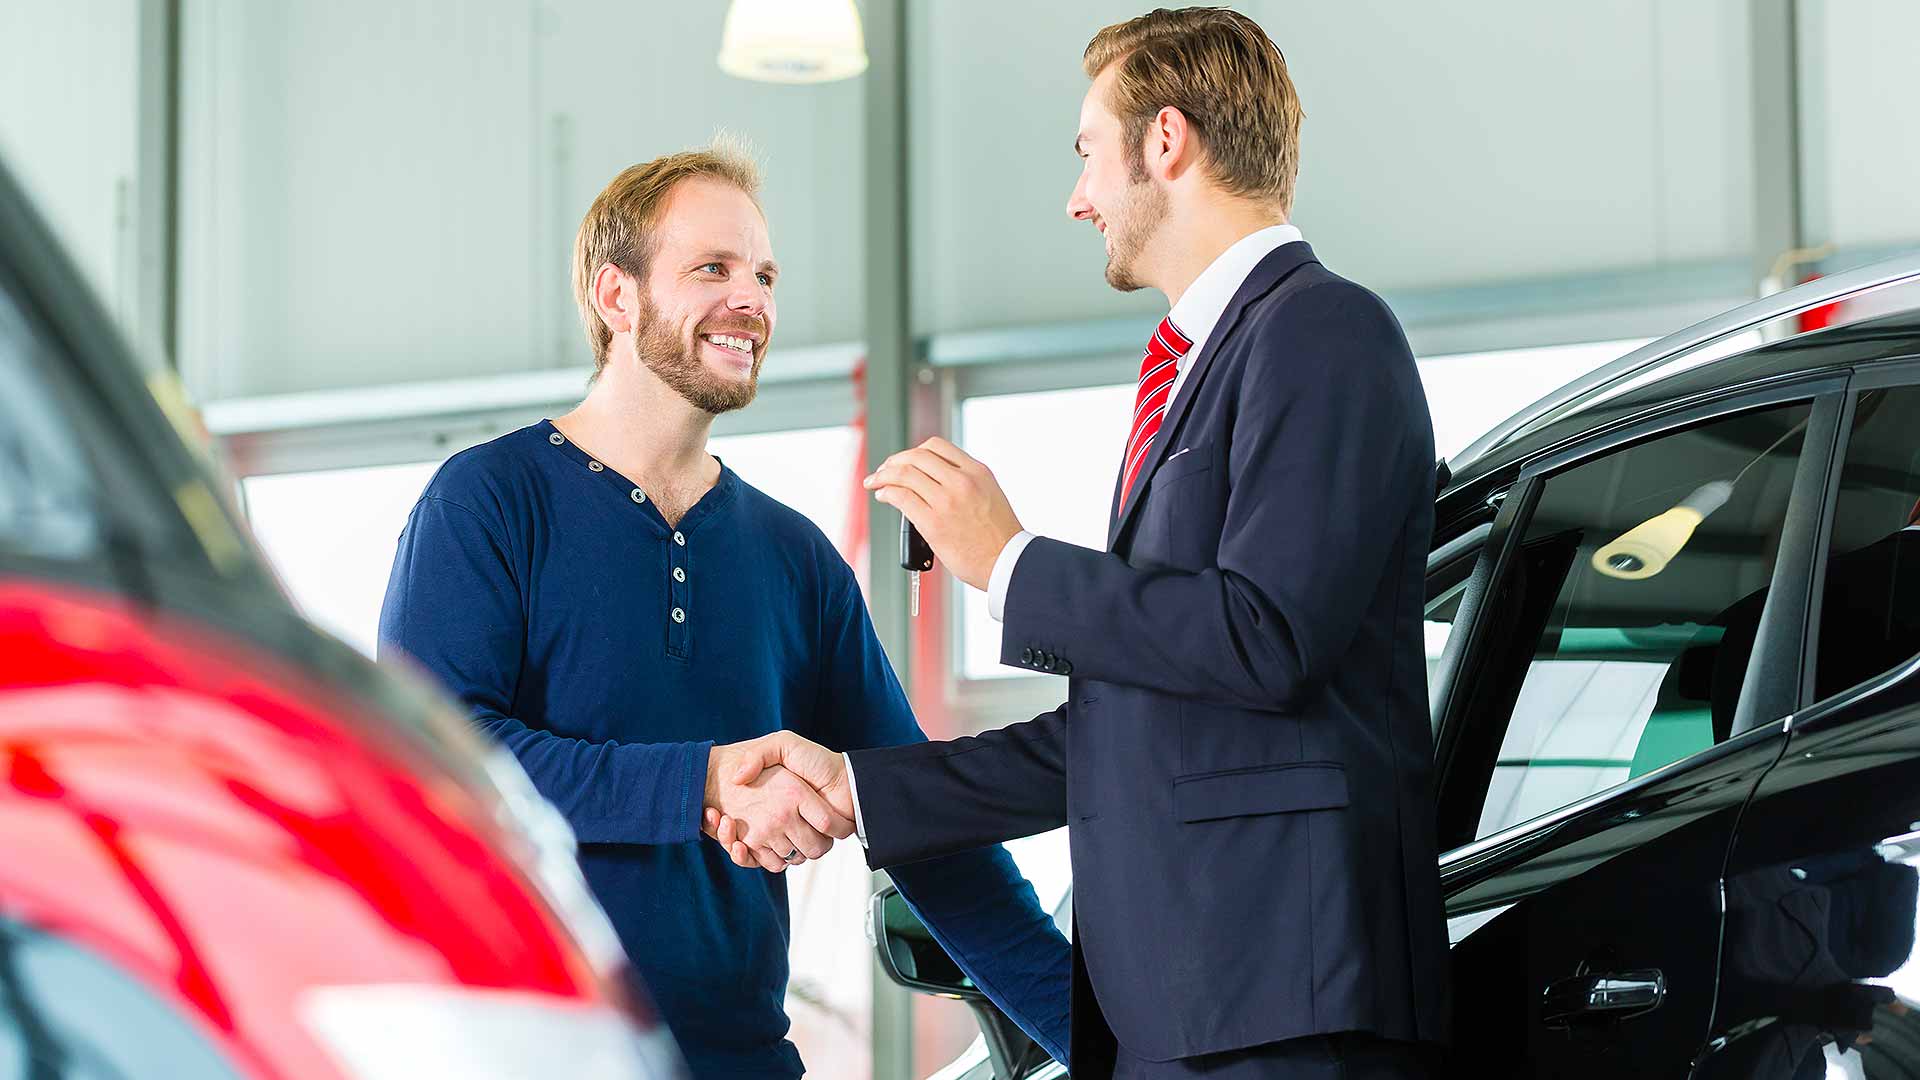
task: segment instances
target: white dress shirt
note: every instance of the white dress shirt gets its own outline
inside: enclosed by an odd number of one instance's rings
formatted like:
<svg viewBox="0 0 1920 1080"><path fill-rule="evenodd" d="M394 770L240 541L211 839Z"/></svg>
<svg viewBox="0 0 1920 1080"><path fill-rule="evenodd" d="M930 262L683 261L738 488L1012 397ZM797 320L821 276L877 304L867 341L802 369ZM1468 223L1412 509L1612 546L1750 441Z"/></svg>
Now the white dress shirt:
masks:
<svg viewBox="0 0 1920 1080"><path fill-rule="evenodd" d="M1199 356L1227 306L1255 267L1269 254L1282 245L1304 239L1300 230L1289 223L1260 229L1242 238L1218 256L1194 281L1170 312L1169 319L1192 344L1176 363L1177 374L1168 398L1169 414L1195 359ZM988 611L993 620L1003 621L1006 596L1017 561L1035 535L1023 530L1007 543L993 565L988 590Z"/></svg>

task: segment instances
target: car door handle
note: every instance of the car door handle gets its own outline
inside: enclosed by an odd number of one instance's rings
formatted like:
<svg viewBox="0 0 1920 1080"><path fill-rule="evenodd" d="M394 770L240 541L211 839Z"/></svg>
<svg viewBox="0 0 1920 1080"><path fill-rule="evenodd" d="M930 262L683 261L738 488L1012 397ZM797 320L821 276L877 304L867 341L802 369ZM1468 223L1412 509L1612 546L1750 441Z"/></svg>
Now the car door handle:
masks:
<svg viewBox="0 0 1920 1080"><path fill-rule="evenodd" d="M1548 985L1542 996L1542 1019L1548 1026L1562 1026L1582 1020L1618 1019L1645 1013L1659 1006L1667 991L1663 972L1658 969L1640 969L1620 972L1584 972Z"/></svg>

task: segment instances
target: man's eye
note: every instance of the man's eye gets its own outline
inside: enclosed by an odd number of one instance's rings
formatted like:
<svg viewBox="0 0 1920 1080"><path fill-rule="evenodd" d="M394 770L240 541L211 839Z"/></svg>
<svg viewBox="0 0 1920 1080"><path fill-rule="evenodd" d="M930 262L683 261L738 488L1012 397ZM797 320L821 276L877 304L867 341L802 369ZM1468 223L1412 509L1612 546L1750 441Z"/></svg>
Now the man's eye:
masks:
<svg viewBox="0 0 1920 1080"><path fill-rule="evenodd" d="M720 263L715 262L706 264L699 269L706 271L716 274L723 274L724 270Z"/></svg>
<svg viewBox="0 0 1920 1080"><path fill-rule="evenodd" d="M772 288L774 281L771 275L765 273L761 273L757 275L760 283L767 288Z"/></svg>

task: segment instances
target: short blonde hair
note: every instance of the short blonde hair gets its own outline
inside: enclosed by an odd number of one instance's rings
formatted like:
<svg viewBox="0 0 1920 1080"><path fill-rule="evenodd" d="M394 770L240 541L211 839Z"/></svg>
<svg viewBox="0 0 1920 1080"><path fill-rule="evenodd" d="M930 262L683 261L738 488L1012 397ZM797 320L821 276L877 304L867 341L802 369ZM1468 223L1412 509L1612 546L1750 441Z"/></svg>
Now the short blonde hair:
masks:
<svg viewBox="0 0 1920 1080"><path fill-rule="evenodd" d="M1208 174L1230 194L1276 203L1283 213L1291 213L1299 160L1299 129L1304 114L1279 50L1254 20L1227 8L1161 9L1102 29L1093 37L1084 54L1084 70L1091 79L1118 65L1108 105L1121 122L1136 163L1149 126L1162 107L1178 108L1198 137Z"/></svg>
<svg viewBox="0 0 1920 1080"><path fill-rule="evenodd" d="M676 185L691 178L710 177L730 183L752 198L757 206L761 181L759 169L743 141L721 134L706 148L671 154L625 168L592 202L577 233L573 253L572 282L584 329L594 354L596 376L606 365L612 334L592 302L593 279L601 267L610 263L644 283L656 245L656 233L662 209Z"/></svg>

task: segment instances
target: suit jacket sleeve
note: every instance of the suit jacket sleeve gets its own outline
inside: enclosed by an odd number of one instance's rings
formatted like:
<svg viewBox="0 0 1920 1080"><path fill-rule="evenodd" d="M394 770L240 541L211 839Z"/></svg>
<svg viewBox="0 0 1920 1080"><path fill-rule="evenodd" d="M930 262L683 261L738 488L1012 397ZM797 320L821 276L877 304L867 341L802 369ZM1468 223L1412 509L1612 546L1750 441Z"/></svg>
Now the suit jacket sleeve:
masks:
<svg viewBox="0 0 1920 1080"><path fill-rule="evenodd" d="M1132 565L1117 555L1041 538L1030 543L1014 570L1004 613L1003 662L1015 663L1022 646L1040 646L1071 661L1075 675L1210 702L1250 708L1285 708L1313 692L1341 660L1400 542L1411 500L1430 497L1431 428L1413 360L1397 322L1376 296L1350 283L1329 281L1247 314L1238 333L1250 335L1227 452L1228 502L1214 566L1198 572Z"/></svg>
<svg viewBox="0 0 1920 1080"><path fill-rule="evenodd" d="M856 751L849 754L866 830L868 864L875 869L889 868L949 853L1043 832L1066 825L1065 739L1066 704L1051 712L1008 727L947 741Z"/></svg>

